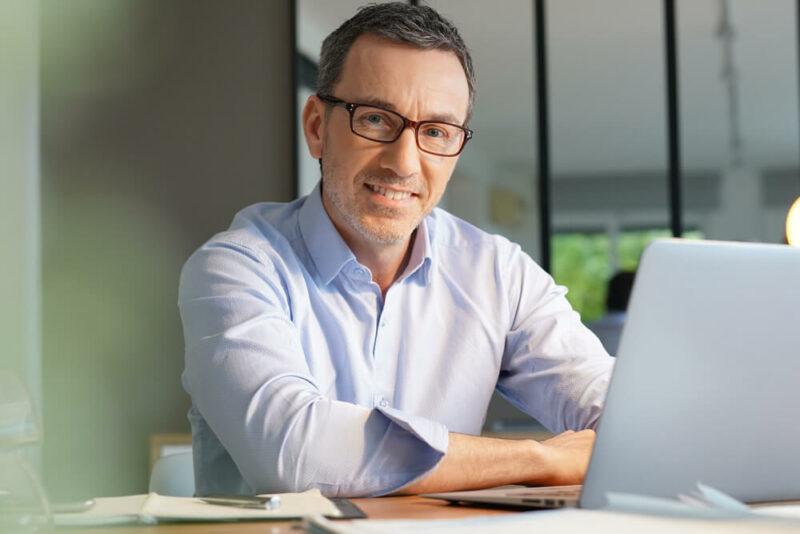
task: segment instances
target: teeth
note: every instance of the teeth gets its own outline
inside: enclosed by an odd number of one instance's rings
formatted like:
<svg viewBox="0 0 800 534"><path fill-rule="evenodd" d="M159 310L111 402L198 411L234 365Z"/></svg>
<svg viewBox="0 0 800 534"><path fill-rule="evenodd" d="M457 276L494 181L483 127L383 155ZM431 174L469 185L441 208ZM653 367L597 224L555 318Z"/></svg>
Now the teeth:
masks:
<svg viewBox="0 0 800 534"><path fill-rule="evenodd" d="M371 184L367 184L369 188L373 191L378 193L390 199L395 200L403 200L409 198L412 194L408 192L397 192L385 189L381 187Z"/></svg>

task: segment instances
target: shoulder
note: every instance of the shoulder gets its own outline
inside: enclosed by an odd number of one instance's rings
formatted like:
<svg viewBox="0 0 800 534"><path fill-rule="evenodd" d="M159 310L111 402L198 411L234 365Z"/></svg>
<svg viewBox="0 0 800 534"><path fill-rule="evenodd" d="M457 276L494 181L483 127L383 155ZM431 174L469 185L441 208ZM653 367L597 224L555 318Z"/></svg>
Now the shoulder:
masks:
<svg viewBox="0 0 800 534"><path fill-rule="evenodd" d="M181 275L181 287L182 291L195 283L206 284L212 279L217 280L222 273L241 277L246 275L261 279L265 275L274 274L287 264L297 264L297 254L295 250L299 236L297 217L304 198L288 203L259 203L246 207L237 213L228 229L213 236L190 256L183 267Z"/></svg>
<svg viewBox="0 0 800 534"><path fill-rule="evenodd" d="M514 316L518 313L520 307L534 307L554 299L562 298L567 289L557 285L551 276L528 255L519 245L503 236L488 233L461 219L440 209L435 209L427 220L431 243L432 253L438 274L464 288L474 295L484 294L491 299L500 299Z"/></svg>
<svg viewBox="0 0 800 534"><path fill-rule="evenodd" d="M426 219L433 255L446 264L451 263L470 265L493 264L503 264L507 267L511 266L509 262L529 261L533 263L532 259L523 251L519 245L500 235L489 233L437 207Z"/></svg>
<svg viewBox="0 0 800 534"><path fill-rule="evenodd" d="M226 230L213 236L206 244L221 243L227 243L240 246L254 251L258 254L263 254L286 245L297 239L299 234L298 223L298 215L305 199L299 199L292 202L284 203L262 202L244 208L235 215L230 227Z"/></svg>
<svg viewBox="0 0 800 534"><path fill-rule="evenodd" d="M554 287L553 280L519 245L502 236L489 233L443 210L435 209L426 220L431 249L433 281L441 284L461 302L469 302L481 311L478 313L510 328L523 309L523 313L531 311L549 299Z"/></svg>

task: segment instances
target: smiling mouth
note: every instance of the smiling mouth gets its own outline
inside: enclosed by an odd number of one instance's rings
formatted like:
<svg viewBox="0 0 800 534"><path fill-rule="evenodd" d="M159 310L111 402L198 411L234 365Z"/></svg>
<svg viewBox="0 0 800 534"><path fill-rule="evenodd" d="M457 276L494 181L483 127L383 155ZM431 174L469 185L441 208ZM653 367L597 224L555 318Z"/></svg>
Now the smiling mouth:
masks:
<svg viewBox="0 0 800 534"><path fill-rule="evenodd" d="M391 200L404 200L409 198L415 194L409 192L405 192L389 190L379 186L371 184L365 184L370 190L383 196Z"/></svg>

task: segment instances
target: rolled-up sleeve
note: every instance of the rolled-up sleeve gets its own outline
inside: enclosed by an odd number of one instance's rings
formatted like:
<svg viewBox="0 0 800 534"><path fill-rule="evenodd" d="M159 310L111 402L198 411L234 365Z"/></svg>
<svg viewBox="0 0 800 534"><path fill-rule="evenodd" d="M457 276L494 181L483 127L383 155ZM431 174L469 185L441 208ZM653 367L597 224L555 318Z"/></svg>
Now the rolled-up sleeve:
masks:
<svg viewBox="0 0 800 534"><path fill-rule="evenodd" d="M506 338L505 350L498 386L499 391L522 410L532 415L553 432L591 428L596 426L603 406L614 361L607 353L595 335L581 323L579 314L573 310L566 298L567 289L555 284L552 278L524 254L519 253L508 263L515 266L510 284L513 324Z"/></svg>
<svg viewBox="0 0 800 534"><path fill-rule="evenodd" d="M186 346L186 360L183 381L196 410L233 460L242 477L253 492L301 491L316 487L328 496L363 496L390 493L432 471L443 457L448 445L447 429L439 423L391 409L373 409L325 397L312 375L291 310L289 295L273 264L254 251L240 244L213 242L199 249L185 265L181 275L179 302ZM214 487L213 480L206 483L206 490Z"/></svg>

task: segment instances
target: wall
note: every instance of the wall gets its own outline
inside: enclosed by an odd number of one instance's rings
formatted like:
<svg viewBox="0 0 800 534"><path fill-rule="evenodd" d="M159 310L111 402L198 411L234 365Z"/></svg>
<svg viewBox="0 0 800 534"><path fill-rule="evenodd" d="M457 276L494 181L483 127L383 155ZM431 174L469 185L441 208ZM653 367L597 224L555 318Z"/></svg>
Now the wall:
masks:
<svg viewBox="0 0 800 534"><path fill-rule="evenodd" d="M43 0L41 14L41 79L42 151L44 448L45 484L54 500L71 500L88 496L146 492L148 474L147 439L151 433L189 431L185 415L190 403L180 384L184 345L176 302L179 271L187 256L215 232L225 229L237 210L256 201L285 201L293 198L292 147L293 94L290 77L289 1L131 0Z"/></svg>

